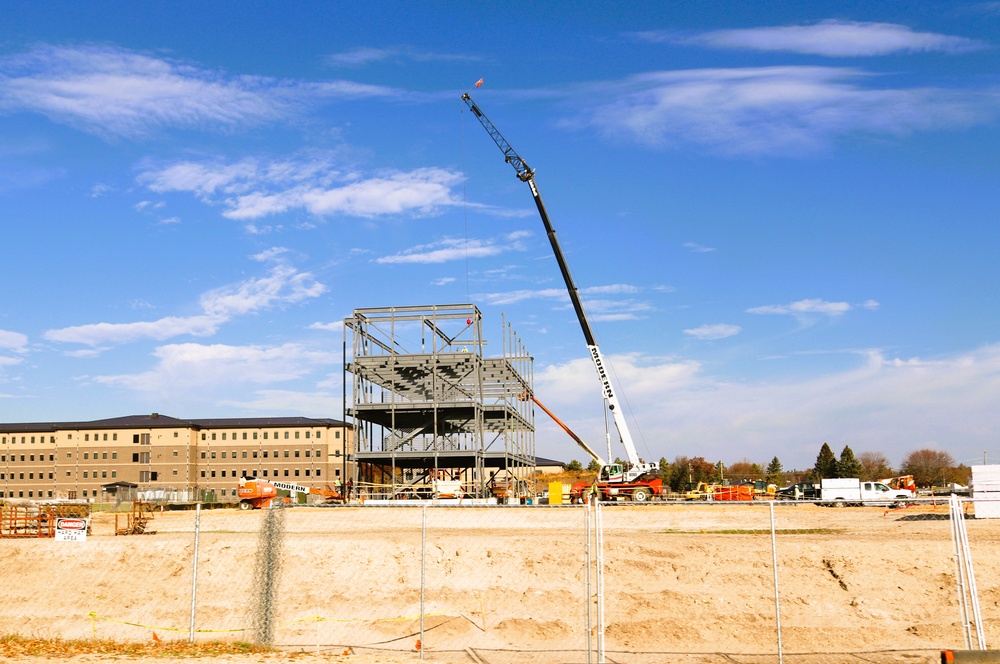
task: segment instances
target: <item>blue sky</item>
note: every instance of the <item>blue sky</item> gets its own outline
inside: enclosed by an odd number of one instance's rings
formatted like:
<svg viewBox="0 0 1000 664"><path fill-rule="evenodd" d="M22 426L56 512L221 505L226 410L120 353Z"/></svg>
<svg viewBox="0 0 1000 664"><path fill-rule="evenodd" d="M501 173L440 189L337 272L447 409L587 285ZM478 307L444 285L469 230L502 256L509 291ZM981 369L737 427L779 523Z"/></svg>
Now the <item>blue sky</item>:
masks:
<svg viewBox="0 0 1000 664"><path fill-rule="evenodd" d="M529 192L459 98L483 77L472 97L531 166L627 410L641 456L654 459L682 455L766 463L776 454L787 468L811 466L822 443L884 452L893 464L922 446L945 450L965 464L1000 458L1000 327L997 210L1000 139L1000 2L789 3L433 3L7 3L0 33L0 211L3 233L0 291L0 421L88 420L153 411L191 418L279 415L342 417L342 321L354 308L472 302L483 309L485 333L499 353L503 316L535 357L536 395L584 438L603 449L605 420L599 385ZM539 413L538 454L583 459L581 451Z"/></svg>

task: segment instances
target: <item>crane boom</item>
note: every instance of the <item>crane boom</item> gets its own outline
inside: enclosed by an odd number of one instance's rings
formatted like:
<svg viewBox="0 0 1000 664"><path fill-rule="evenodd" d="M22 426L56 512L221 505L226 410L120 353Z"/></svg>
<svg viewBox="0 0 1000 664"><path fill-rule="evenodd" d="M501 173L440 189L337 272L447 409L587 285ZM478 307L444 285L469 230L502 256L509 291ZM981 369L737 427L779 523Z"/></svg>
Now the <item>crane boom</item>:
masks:
<svg viewBox="0 0 1000 664"><path fill-rule="evenodd" d="M643 462L639 457L613 385L606 371L604 359L596 342L589 322L585 314L578 290L574 283L546 209L534 180L534 172L475 103L469 94L465 93L461 97L504 154L506 162L511 164L518 178L529 186L565 284L602 386L603 395L608 405L631 466L630 473L636 476L656 469L656 464Z"/></svg>

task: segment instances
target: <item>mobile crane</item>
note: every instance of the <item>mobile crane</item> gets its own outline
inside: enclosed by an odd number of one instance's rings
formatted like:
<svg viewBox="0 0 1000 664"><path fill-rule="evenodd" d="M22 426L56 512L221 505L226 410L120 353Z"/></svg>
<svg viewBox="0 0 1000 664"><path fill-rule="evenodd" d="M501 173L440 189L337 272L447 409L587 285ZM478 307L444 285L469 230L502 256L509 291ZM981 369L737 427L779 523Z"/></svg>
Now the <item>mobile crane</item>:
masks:
<svg viewBox="0 0 1000 664"><path fill-rule="evenodd" d="M628 459L628 464L608 464L574 436L575 440L594 458L603 466L594 487L603 497L625 496L639 503L663 492L661 479L645 476L658 470L657 464L644 462L637 454L632 437L612 383L605 368L605 363L583 308L579 293L573 281L554 230L534 179L535 170L531 169L466 92L462 99L503 153L506 161L514 168L517 178L528 184L564 281L601 384L604 398L613 418ZM589 485L585 483L576 483L571 492L573 498L578 500Z"/></svg>
<svg viewBox="0 0 1000 664"><path fill-rule="evenodd" d="M278 490L286 490L293 494L302 493L322 496L326 502L339 502L343 500L343 496L338 492L329 488L323 489L308 487L277 481L271 482L253 477L240 477L238 490L239 506L241 510L261 509L270 507L273 501L278 500Z"/></svg>

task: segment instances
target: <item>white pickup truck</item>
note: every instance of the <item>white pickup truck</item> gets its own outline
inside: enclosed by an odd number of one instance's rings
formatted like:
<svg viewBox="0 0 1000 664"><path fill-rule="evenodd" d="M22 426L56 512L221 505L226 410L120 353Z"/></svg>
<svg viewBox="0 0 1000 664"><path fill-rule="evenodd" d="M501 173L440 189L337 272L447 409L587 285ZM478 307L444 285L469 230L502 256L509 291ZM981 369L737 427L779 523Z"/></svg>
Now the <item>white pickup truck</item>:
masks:
<svg viewBox="0 0 1000 664"><path fill-rule="evenodd" d="M889 505L914 499L914 493L907 489L892 489L884 483L870 481L862 482L856 478L839 478L835 479L821 479L820 503L841 507L848 505Z"/></svg>

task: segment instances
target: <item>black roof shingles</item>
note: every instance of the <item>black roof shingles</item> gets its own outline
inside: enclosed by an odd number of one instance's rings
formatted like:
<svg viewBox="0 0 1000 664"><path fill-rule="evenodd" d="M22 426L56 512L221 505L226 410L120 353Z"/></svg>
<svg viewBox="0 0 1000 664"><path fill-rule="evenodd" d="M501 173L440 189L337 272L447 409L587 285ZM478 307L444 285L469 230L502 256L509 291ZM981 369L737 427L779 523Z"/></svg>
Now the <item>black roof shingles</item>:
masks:
<svg viewBox="0 0 1000 664"><path fill-rule="evenodd" d="M196 429L209 428L259 428L269 426L348 426L344 421L326 418L286 417L183 419L154 413L143 415L134 415L90 421L70 422L0 423L0 432L7 433L34 432L49 432L59 430L126 429L131 428L192 428Z"/></svg>

